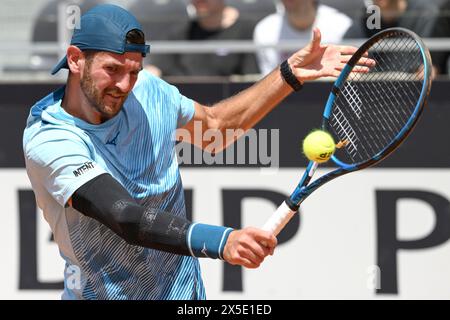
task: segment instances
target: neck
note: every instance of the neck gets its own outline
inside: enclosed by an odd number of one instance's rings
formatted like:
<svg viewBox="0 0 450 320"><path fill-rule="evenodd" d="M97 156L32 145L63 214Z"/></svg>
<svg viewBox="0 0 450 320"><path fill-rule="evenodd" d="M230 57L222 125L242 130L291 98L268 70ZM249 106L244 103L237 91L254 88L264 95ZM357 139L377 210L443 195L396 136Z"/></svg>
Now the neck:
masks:
<svg viewBox="0 0 450 320"><path fill-rule="evenodd" d="M289 24L294 28L298 30L306 30L311 28L315 20L316 15L317 11L317 7L314 1L303 1L293 10L286 10L286 14Z"/></svg>
<svg viewBox="0 0 450 320"><path fill-rule="evenodd" d="M236 21L239 15L238 10L232 7L224 7L224 9L206 16L200 16L197 20L199 24L203 29L210 30L225 29L233 25Z"/></svg>
<svg viewBox="0 0 450 320"><path fill-rule="evenodd" d="M64 96L61 105L64 110L71 115L91 124L100 124L105 121L101 116L92 106L86 97L81 88L78 81L72 77L74 75L69 75L65 90Z"/></svg>

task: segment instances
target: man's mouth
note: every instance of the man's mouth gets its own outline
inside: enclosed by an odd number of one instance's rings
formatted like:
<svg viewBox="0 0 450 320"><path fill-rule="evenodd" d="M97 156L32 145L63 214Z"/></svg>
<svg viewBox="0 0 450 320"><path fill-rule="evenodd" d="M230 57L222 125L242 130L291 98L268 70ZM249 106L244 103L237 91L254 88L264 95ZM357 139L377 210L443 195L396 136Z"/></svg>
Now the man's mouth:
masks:
<svg viewBox="0 0 450 320"><path fill-rule="evenodd" d="M105 94L108 96L116 100L117 100L121 99L125 97L124 95L119 95L109 94Z"/></svg>

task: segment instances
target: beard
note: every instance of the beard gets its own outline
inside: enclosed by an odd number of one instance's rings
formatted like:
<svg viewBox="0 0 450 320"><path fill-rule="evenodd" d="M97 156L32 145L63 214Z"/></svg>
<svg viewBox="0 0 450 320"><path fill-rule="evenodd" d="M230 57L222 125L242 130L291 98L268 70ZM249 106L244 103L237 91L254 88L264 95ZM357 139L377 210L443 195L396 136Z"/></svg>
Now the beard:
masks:
<svg viewBox="0 0 450 320"><path fill-rule="evenodd" d="M100 114L102 122L106 121L112 118L119 113L127 97L128 96L119 90L115 89L106 89L102 92L99 91L95 85L90 73L90 65L86 65L83 74L83 76L80 81L80 86L82 91L92 108ZM107 95L122 96L118 99L109 99L113 101L107 102L105 98Z"/></svg>

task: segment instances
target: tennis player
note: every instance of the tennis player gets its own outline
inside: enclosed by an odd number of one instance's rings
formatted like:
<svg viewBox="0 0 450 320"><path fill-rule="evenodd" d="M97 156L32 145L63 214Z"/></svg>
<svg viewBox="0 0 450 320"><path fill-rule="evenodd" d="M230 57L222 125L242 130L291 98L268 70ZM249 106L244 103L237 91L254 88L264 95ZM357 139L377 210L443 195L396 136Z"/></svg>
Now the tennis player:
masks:
<svg viewBox="0 0 450 320"><path fill-rule="evenodd" d="M194 138L194 121L202 121L203 129L250 128L290 93L301 88L303 81L324 76L336 76L355 48L320 45L320 33L316 29L313 41L304 49L296 53L279 68L250 88L209 108L180 94L177 88L142 70L143 57L149 52L140 23L127 11L115 5L98 5L81 17L81 27L75 30L66 55L53 70L53 75L62 68L69 68L69 74L66 85L46 96L32 107L24 133L23 145L27 171L38 203L53 232L61 254L66 263L63 299L206 299L197 257L208 257L251 268L257 268L268 254L273 254L277 239L267 232L254 228L247 228L240 230L191 222L186 219L182 185L175 152L174 131L182 127L190 131ZM79 281L71 281L78 271Z"/></svg>

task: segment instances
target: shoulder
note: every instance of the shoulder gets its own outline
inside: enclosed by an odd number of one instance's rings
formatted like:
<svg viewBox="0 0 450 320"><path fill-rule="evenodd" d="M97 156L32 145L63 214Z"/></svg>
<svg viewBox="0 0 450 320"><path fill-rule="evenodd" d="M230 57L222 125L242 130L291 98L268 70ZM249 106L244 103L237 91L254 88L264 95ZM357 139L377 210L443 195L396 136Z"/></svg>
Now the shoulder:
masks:
<svg viewBox="0 0 450 320"><path fill-rule="evenodd" d="M82 130L77 128L74 126L65 126L52 124L48 124L36 123L36 124L26 129L24 135L24 144L28 146L35 146L47 142L54 142L60 144L62 144L69 140L72 141L84 141L87 136Z"/></svg>
<svg viewBox="0 0 450 320"><path fill-rule="evenodd" d="M180 92L178 88L155 76L146 70L142 70L139 75L138 81L133 90L133 94L138 104L147 114L156 119L155 116L160 117L176 119L181 109L192 109L194 103L192 99L186 97Z"/></svg>
<svg viewBox="0 0 450 320"><path fill-rule="evenodd" d="M333 24L337 25L341 23L344 23L351 24L352 21L350 17L349 17L345 14L334 8L326 5L325 5L320 4L318 8L318 15L319 19L327 19L327 22L333 21Z"/></svg>
<svg viewBox="0 0 450 320"><path fill-rule="evenodd" d="M150 100L155 99L164 95L172 95L179 94L178 89L174 86L168 83L162 79L152 74L148 71L144 69L139 73L138 80L135 85L133 89L133 93L139 100L144 99Z"/></svg>
<svg viewBox="0 0 450 320"><path fill-rule="evenodd" d="M281 13L275 13L267 16L257 23L255 28L262 30L265 29L269 28L275 24L280 24L282 20L283 16Z"/></svg>
<svg viewBox="0 0 450 320"><path fill-rule="evenodd" d="M276 13L269 15L264 18L256 24L254 31L254 36L255 40L259 40L263 42L265 41L263 41L267 36L268 35L273 34L275 31L279 29L282 23L283 17L284 16L280 13Z"/></svg>
<svg viewBox="0 0 450 320"><path fill-rule="evenodd" d="M316 24L323 32L323 41L329 43L339 43L352 25L352 20L348 16L334 8L324 5L319 5ZM333 23L329 24L331 20Z"/></svg>
<svg viewBox="0 0 450 320"><path fill-rule="evenodd" d="M59 157L59 155L81 154L90 154L89 139L81 130L78 130L74 127L49 124L36 124L27 129L24 135L23 146L24 155L27 160L33 160L39 162L43 161L46 162L50 159Z"/></svg>
<svg viewBox="0 0 450 320"><path fill-rule="evenodd" d="M138 74L138 79L133 89L133 93L134 92L140 89L144 86L157 86L159 83L161 79L158 77L152 74L148 71L144 69Z"/></svg>
<svg viewBox="0 0 450 320"><path fill-rule="evenodd" d="M26 153L38 147L40 148L48 145L52 148L61 146L64 147L67 141L77 141L81 143L90 139L83 130L69 121L62 120L56 117L58 113L56 104L51 104L43 105L38 103L32 107L26 126L23 133L23 148Z"/></svg>

